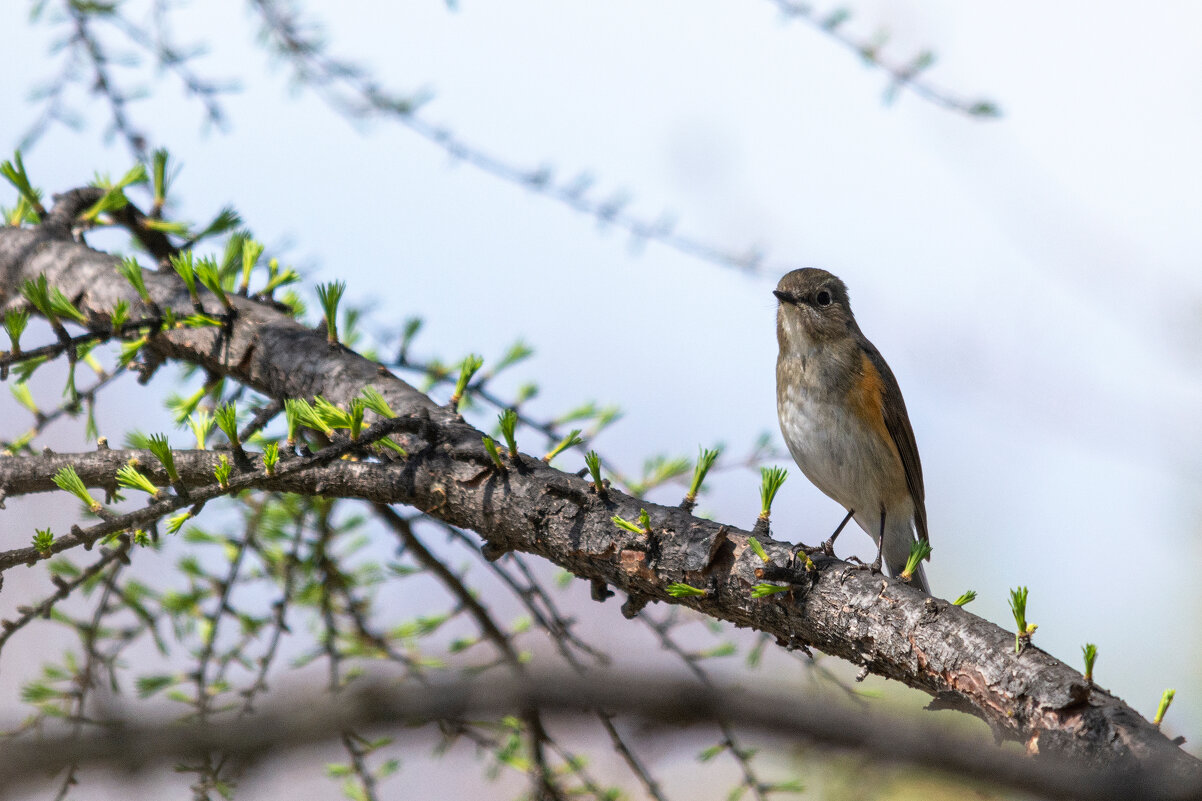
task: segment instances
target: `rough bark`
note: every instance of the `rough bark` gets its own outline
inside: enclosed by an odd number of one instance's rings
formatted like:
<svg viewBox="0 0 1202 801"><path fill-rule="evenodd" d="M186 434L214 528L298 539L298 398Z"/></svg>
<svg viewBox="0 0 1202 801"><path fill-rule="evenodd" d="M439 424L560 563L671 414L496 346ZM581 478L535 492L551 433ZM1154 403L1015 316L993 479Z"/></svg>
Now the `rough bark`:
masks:
<svg viewBox="0 0 1202 801"><path fill-rule="evenodd" d="M502 472L493 467L481 443L481 433L381 367L301 326L269 304L232 297L237 315L229 327L179 329L154 335L149 346L165 358L191 362L245 384L271 398L323 396L334 403L346 403L367 386L375 387L406 422L400 439L410 455L395 464L335 463L294 474L277 488L406 504L482 535L493 554L515 549L544 557L584 579L604 582L629 593L636 606L649 600L686 605L718 618L776 635L781 643L816 648L936 696L936 705L957 707L980 715L1001 736L1022 741L1030 752L1052 752L1097 765L1152 765L1193 781L1202 775L1202 764L1181 750L1121 700L1085 681L1079 672L1033 646L1014 654L1014 635L950 603L924 595L901 583L858 571L844 573L844 563L825 559L790 592L756 600L749 593L764 565L747 547L748 531L697 518L682 509L649 504L612 490L600 498L586 481L525 456ZM60 221L37 229L0 229L0 304L19 304L21 282L42 273L81 308L98 331L107 329L109 312L120 299L131 303L131 317L152 315L114 269L117 259L74 240L64 224ZM51 456L0 461L0 487L10 494L40 488L29 475L40 468L52 474ZM145 281L158 306L190 313L193 305L175 275L147 272ZM111 483L112 464L91 453L72 462L94 487ZM623 531L610 522L614 514L634 520L645 507L653 524L644 536ZM665 588L678 581L707 590L703 597L672 598ZM760 538L775 563L785 563L788 545ZM220 311L215 298L205 293L206 308Z"/></svg>

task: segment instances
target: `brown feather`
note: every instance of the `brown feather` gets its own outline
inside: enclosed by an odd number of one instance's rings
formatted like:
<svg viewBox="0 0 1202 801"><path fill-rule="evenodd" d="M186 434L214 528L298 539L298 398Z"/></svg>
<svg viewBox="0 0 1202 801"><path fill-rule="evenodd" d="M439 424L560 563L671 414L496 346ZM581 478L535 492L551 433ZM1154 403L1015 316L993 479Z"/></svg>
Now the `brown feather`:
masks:
<svg viewBox="0 0 1202 801"><path fill-rule="evenodd" d="M915 522L918 535L923 541L928 541L922 470L916 442L908 417L898 382L882 356L871 343L864 342L864 353L880 377L883 417L885 426L899 454L905 474L907 484L915 510Z"/></svg>

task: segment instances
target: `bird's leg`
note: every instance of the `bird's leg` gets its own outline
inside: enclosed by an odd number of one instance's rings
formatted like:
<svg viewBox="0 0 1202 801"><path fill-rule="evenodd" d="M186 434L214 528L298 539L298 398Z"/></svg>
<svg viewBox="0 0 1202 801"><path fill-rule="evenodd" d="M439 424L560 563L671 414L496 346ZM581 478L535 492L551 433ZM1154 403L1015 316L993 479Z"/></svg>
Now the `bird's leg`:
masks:
<svg viewBox="0 0 1202 801"><path fill-rule="evenodd" d="M818 547L810 547L803 544L797 545L793 551L793 558L796 559L797 555L804 551L808 556L819 552L832 557L835 557L833 546L836 539L847 524L852 518L854 514L854 509L849 509L846 515L831 536Z"/></svg>
<svg viewBox="0 0 1202 801"><path fill-rule="evenodd" d="M853 556L848 558L846 561L855 563L847 568L843 571L841 580L845 580L851 570L867 570L872 574L879 574L882 572L883 554L883 548L886 514L883 508L881 513L880 536L877 555L873 562L868 566Z"/></svg>
<svg viewBox="0 0 1202 801"><path fill-rule="evenodd" d="M820 546L822 552L833 557L834 553L833 547L836 539L854 515L854 509L850 509L831 536Z"/></svg>
<svg viewBox="0 0 1202 801"><path fill-rule="evenodd" d="M881 512L880 535L878 545L878 551L876 556L870 567L871 574L878 574L882 572L883 553L883 549L885 530L886 513L883 508Z"/></svg>

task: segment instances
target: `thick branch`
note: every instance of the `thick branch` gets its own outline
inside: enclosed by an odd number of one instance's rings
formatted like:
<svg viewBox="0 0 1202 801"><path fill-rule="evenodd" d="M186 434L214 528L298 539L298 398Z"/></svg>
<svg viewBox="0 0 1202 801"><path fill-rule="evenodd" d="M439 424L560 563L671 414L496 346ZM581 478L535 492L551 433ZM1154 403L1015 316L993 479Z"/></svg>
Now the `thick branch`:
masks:
<svg viewBox="0 0 1202 801"><path fill-rule="evenodd" d="M903 584L859 572L844 576L841 562L823 562L790 593L757 600L749 595L761 563L747 548L748 532L697 518L680 509L647 504L612 489L600 499L583 480L526 457L502 472L491 465L477 430L375 364L299 325L272 307L234 297L236 317L228 329L180 329L155 335L149 344L166 358L192 362L248 385L273 398L323 396L336 403L345 403L370 384L411 424L402 438L410 456L397 465L339 464L312 473L312 493L348 495L411 505L447 522L482 533L494 554L515 549L543 556L584 579L603 581L638 597L688 605L709 615L776 635L781 642L812 646L934 695L940 703L970 710L987 720L998 734L1023 741L1031 752L1055 752L1104 766L1132 760L1171 766L1172 773L1197 779L1202 767L1118 698L1088 684L1076 670L1033 647L1014 655L1012 634L945 601L927 597ZM135 316L149 314L114 268L116 259L45 230L0 229L0 300L12 304L22 281L43 272L100 326L107 325L108 312L119 299L130 303ZM146 282L158 306L191 312L189 297L174 276L150 273ZM642 506L650 512L651 530L642 536L620 531L610 521L614 514L635 520ZM683 582L706 589L706 596L675 600L665 590L672 582ZM786 545L769 540L764 546L777 562L786 562Z"/></svg>

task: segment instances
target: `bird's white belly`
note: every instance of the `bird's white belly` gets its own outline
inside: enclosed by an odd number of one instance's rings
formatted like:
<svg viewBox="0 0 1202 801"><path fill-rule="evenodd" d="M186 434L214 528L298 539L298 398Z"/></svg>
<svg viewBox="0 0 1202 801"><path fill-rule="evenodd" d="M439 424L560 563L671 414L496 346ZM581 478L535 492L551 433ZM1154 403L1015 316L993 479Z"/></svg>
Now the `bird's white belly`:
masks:
<svg viewBox="0 0 1202 801"><path fill-rule="evenodd" d="M827 495L845 507L854 510L857 523L875 537L879 535L879 518L882 507L893 507L897 502L898 489L906 486L900 461L890 443L843 406L814 401L803 389L785 393L778 404L778 414L783 435L792 456L808 479Z"/></svg>

